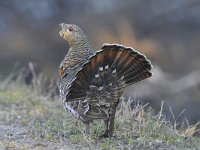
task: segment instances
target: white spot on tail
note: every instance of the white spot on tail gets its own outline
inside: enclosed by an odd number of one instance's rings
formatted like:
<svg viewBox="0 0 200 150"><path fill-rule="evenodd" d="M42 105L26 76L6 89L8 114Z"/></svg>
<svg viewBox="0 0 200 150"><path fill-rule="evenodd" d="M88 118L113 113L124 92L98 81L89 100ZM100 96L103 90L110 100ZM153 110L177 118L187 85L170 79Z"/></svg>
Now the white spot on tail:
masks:
<svg viewBox="0 0 200 150"><path fill-rule="evenodd" d="M95 88L97 86L91 85L90 88Z"/></svg>
<svg viewBox="0 0 200 150"><path fill-rule="evenodd" d="M114 75L116 73L116 69L115 68L112 72Z"/></svg>
<svg viewBox="0 0 200 150"><path fill-rule="evenodd" d="M109 67L107 64L105 67L106 71Z"/></svg>
<svg viewBox="0 0 200 150"><path fill-rule="evenodd" d="M103 67L99 67L99 70L102 71L103 71Z"/></svg>
<svg viewBox="0 0 200 150"><path fill-rule="evenodd" d="M119 79L123 80L124 79L124 75Z"/></svg>
<svg viewBox="0 0 200 150"><path fill-rule="evenodd" d="M99 74L97 74L96 73L95 78L99 78Z"/></svg>
<svg viewBox="0 0 200 150"><path fill-rule="evenodd" d="M102 90L104 88L102 86L98 88L98 90Z"/></svg>

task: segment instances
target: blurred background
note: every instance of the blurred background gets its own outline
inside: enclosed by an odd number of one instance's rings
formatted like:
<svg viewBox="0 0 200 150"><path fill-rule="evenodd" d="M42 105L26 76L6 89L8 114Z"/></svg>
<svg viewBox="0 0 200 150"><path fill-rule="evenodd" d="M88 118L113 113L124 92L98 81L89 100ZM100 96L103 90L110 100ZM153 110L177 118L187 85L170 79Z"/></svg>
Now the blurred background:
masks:
<svg viewBox="0 0 200 150"><path fill-rule="evenodd" d="M58 24L63 22L77 24L84 30L87 35L93 49L96 50L100 49L103 43L117 43L133 47L146 55L151 60L154 67L153 70L154 75L152 78L130 87L126 91L126 96L139 100L143 103L149 102L153 108L159 110L162 101L164 101L165 112L170 114L170 108L172 109L175 119L184 110L183 118L186 116L190 123L200 120L200 0L153 0L149 1L143 0L128 0L124 1L118 0L89 0L85 1L81 0L72 1L68 0L28 0L14 0L10 1L6 0L0 0L0 76L6 77L17 63L21 67L27 67L29 62L35 62L38 72L42 72L49 78L53 78L58 79L58 67L68 50L68 45L58 34L59 29Z"/></svg>

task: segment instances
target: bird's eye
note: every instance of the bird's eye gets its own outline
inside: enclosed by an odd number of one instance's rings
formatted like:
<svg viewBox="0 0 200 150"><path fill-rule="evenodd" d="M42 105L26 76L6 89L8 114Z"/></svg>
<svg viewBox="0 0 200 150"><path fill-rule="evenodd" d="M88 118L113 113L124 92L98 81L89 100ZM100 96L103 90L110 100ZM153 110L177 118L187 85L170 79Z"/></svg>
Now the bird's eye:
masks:
<svg viewBox="0 0 200 150"><path fill-rule="evenodd" d="M75 30L71 27L70 27L67 29L71 32Z"/></svg>

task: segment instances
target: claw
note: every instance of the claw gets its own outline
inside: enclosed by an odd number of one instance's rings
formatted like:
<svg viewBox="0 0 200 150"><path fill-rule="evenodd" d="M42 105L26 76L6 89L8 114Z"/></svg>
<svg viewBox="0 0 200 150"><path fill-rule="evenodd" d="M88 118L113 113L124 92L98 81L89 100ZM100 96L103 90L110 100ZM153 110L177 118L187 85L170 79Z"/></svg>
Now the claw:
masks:
<svg viewBox="0 0 200 150"><path fill-rule="evenodd" d="M102 138L108 138L112 136L109 136L109 131L107 129L106 132L105 130L103 134L98 137Z"/></svg>
<svg viewBox="0 0 200 150"><path fill-rule="evenodd" d="M104 133L98 137L102 138L109 138L109 135Z"/></svg>

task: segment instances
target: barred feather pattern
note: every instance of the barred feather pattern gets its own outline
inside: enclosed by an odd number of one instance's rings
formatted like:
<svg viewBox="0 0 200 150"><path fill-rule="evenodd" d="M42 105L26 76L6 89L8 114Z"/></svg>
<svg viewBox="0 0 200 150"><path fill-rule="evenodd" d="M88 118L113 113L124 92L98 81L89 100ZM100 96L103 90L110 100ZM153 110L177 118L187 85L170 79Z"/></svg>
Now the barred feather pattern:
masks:
<svg viewBox="0 0 200 150"><path fill-rule="evenodd" d="M60 86L60 95L64 104L65 109L79 119L83 121L86 126L95 119L100 119L104 120L105 125L106 129L103 136L108 137L112 136L114 127L114 120L116 108L121 98L126 87L149 77L153 74L150 71L152 67L150 62L144 55L133 49L122 45L114 44L104 44L102 48L94 54L92 53L86 37L85 35L79 27L75 25L61 23L62 30L58 33L68 42L70 46L68 53L60 64L59 69L61 79Z"/></svg>
<svg viewBox="0 0 200 150"><path fill-rule="evenodd" d="M101 119L105 120L109 117L109 113L110 109L119 101L122 96L125 87L137 82L145 79L151 76L153 74L150 72L151 68L151 64L149 60L143 55L136 51L131 48L120 45L114 44L105 44L102 48L89 58L84 64L76 66L67 70L67 76L62 79L61 85L60 92L65 104L65 107L74 115L83 121L86 122L92 121L94 119Z"/></svg>

